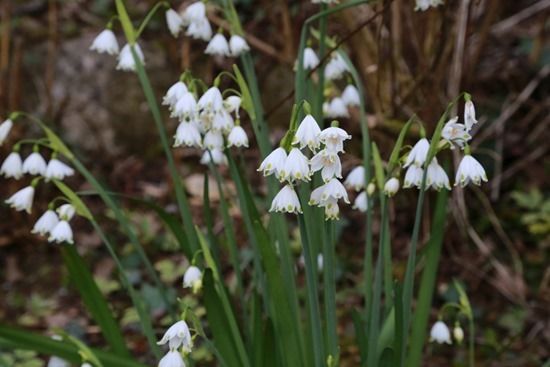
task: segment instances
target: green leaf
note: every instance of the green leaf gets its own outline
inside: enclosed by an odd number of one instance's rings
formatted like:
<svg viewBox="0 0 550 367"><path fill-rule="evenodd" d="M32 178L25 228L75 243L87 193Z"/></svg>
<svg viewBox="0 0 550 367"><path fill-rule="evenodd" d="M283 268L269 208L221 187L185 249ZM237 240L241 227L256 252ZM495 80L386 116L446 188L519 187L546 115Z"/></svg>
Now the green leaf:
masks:
<svg viewBox="0 0 550 367"><path fill-rule="evenodd" d="M75 209L77 214L89 220L91 220L93 217L91 213L81 199L77 196L75 192L62 182L58 180L53 180L53 182L58 188L69 200Z"/></svg>
<svg viewBox="0 0 550 367"><path fill-rule="evenodd" d="M385 182L385 178L382 160L378 149L376 143L372 142L372 156L374 165L375 175L376 180L380 191L382 191L384 187Z"/></svg>
<svg viewBox="0 0 550 367"><path fill-rule="evenodd" d="M411 125L415 118L414 116L408 120L401 130L397 140L396 141L394 148L390 156L389 163L387 169L388 175L391 175L394 168L398 165L399 157L404 140L409 130Z"/></svg>
<svg viewBox="0 0 550 367"><path fill-rule="evenodd" d="M246 110L251 120L254 121L256 120L256 113L248 85L245 79L240 70L236 64L234 64L233 69L239 88L241 92L241 105L244 110Z"/></svg>

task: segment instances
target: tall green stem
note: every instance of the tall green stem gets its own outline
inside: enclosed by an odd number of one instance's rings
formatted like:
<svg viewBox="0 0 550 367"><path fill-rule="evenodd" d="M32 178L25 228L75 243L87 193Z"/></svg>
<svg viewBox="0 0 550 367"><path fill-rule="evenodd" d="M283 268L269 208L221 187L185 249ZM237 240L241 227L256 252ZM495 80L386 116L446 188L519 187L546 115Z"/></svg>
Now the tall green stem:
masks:
<svg viewBox="0 0 550 367"><path fill-rule="evenodd" d="M335 237L335 224L333 220L326 222L326 234L323 243L323 277L324 291L325 315L327 334L327 349L328 354L327 358L331 358L334 362L329 367L338 365L338 345L337 326L336 303L335 255L335 248L336 244Z"/></svg>

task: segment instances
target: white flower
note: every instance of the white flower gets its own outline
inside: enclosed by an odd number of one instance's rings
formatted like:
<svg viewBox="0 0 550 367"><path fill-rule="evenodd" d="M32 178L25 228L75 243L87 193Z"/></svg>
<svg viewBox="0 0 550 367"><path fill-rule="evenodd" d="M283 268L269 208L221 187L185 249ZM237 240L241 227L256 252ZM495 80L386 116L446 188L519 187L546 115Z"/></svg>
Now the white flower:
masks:
<svg viewBox="0 0 550 367"><path fill-rule="evenodd" d="M186 271L183 278L183 287L186 288L192 288L194 293L201 289L202 285L202 273L198 267L194 266L190 266Z"/></svg>
<svg viewBox="0 0 550 367"><path fill-rule="evenodd" d="M366 191L361 191L363 192L359 193L354 202L353 207L353 208L358 210L361 212L366 212L368 209L368 197Z"/></svg>
<svg viewBox="0 0 550 367"><path fill-rule="evenodd" d="M210 41L205 50L205 53L211 55L226 56L230 56L231 54L228 43L225 37L221 33L217 33Z"/></svg>
<svg viewBox="0 0 550 367"><path fill-rule="evenodd" d="M457 322L454 327L453 330L453 336L456 341L460 344L463 341L464 337L464 332L463 330Z"/></svg>
<svg viewBox="0 0 550 367"><path fill-rule="evenodd" d="M360 98L359 93L357 89L354 85L350 84L348 85L347 85L343 92L341 96L341 98L346 105L349 106L359 106L360 104Z"/></svg>
<svg viewBox="0 0 550 367"><path fill-rule="evenodd" d="M409 188L415 185L418 189L421 186L423 177L423 169L415 165L411 165L407 170L405 175L403 188Z"/></svg>
<svg viewBox="0 0 550 367"><path fill-rule="evenodd" d="M341 78L344 73L348 71L348 67L345 61L340 54L336 53L335 54L328 63L325 68L325 78L328 80L333 80Z"/></svg>
<svg viewBox="0 0 550 367"><path fill-rule="evenodd" d="M247 52L251 49L244 38L238 35L232 35L229 41L230 53L233 56L240 56L242 53Z"/></svg>
<svg viewBox="0 0 550 367"><path fill-rule="evenodd" d="M312 115L308 114L304 118L297 129L292 144L300 144L300 149L304 148L307 145L312 152L316 151L319 147L320 143L320 136L321 130L318 124Z"/></svg>
<svg viewBox="0 0 550 367"><path fill-rule="evenodd" d="M176 104L179 100L188 90L186 85L182 81L178 81L171 86L168 90L166 94L163 99L162 105L167 105L171 108L174 108Z"/></svg>
<svg viewBox="0 0 550 367"><path fill-rule="evenodd" d="M206 134L203 141L204 145L206 148L211 150L218 149L222 149L224 145L223 137L221 133L222 132L211 130L206 133Z"/></svg>
<svg viewBox="0 0 550 367"><path fill-rule="evenodd" d="M344 185L348 187L348 188L352 188L356 191L359 191L365 188L365 171L364 166L357 166L349 173L344 182Z"/></svg>
<svg viewBox="0 0 550 367"><path fill-rule="evenodd" d="M471 135L469 134L465 125L463 124L457 123L459 117L454 117L445 124L442 130L441 135L442 137L450 142L455 144L461 148L464 148L464 145L471 139ZM455 148L451 144L451 149Z"/></svg>
<svg viewBox="0 0 550 367"><path fill-rule="evenodd" d="M345 188L339 180L334 178L322 186L323 188L320 200L320 204L323 204L327 202L331 199L337 200L342 199L347 203L349 203L348 195Z"/></svg>
<svg viewBox="0 0 550 367"><path fill-rule="evenodd" d="M200 39L204 41L209 41L212 37L212 30L209 22L206 17L200 20L192 22L187 29L186 34L187 35L195 39Z"/></svg>
<svg viewBox="0 0 550 367"><path fill-rule="evenodd" d="M59 357L55 356L51 356L48 361L47 367L70 367L71 365L69 362Z"/></svg>
<svg viewBox="0 0 550 367"><path fill-rule="evenodd" d="M341 97L335 97L329 102L325 106L324 112L328 118L345 118L349 117L349 113L346 104Z"/></svg>
<svg viewBox="0 0 550 367"><path fill-rule="evenodd" d="M270 212L275 212L298 213L302 213L301 206L297 195L294 189L291 185L285 185L274 198L271 205Z"/></svg>
<svg viewBox="0 0 550 367"><path fill-rule="evenodd" d="M196 125L190 122L183 121L179 124L174 137L175 138L174 147L178 147L183 145L190 147L202 147L201 135Z"/></svg>
<svg viewBox="0 0 550 367"><path fill-rule="evenodd" d="M179 99L172 110L171 117L176 117L182 119L189 118L193 116L197 113L197 103L193 94L186 91Z"/></svg>
<svg viewBox="0 0 550 367"><path fill-rule="evenodd" d="M385 183L384 188L384 193L388 196L392 196L396 194L399 189L400 185L398 178L392 177Z"/></svg>
<svg viewBox="0 0 550 367"><path fill-rule="evenodd" d="M455 182L455 186L459 185L464 188L470 181L477 185L481 185L481 181L487 182L488 180L484 169L482 165L474 158L470 155L465 155L460 163L456 173Z"/></svg>
<svg viewBox="0 0 550 367"><path fill-rule="evenodd" d="M474 105L472 101L468 100L465 104L464 111L464 122L466 129L466 131L470 131L472 129L473 125L477 124L476 114Z"/></svg>
<svg viewBox="0 0 550 367"><path fill-rule="evenodd" d="M290 183L294 180L298 180L309 181L311 173L309 167L309 162L306 156L297 148L292 148L287 157L285 161L283 169L280 172L280 180L288 180Z"/></svg>
<svg viewBox="0 0 550 367"><path fill-rule="evenodd" d="M429 9L431 7L436 7L443 4L443 0L416 0L415 12L416 10L425 11Z"/></svg>
<svg viewBox="0 0 550 367"><path fill-rule="evenodd" d="M312 48L308 47L304 49L303 60L303 67L305 70L309 70L313 69L317 67L319 63L319 59L315 52Z"/></svg>
<svg viewBox="0 0 550 367"><path fill-rule="evenodd" d="M310 161L311 167L311 171L314 172L321 170L321 174L324 182L329 182L333 177L342 178L341 172L342 170L340 159L337 153L332 151L328 151L327 149L324 149L312 157Z"/></svg>
<svg viewBox="0 0 550 367"><path fill-rule="evenodd" d="M248 147L248 139L247 135L245 131L241 126L237 125L238 126L234 126L227 138L228 143L228 147L234 146L237 147Z"/></svg>
<svg viewBox="0 0 550 367"><path fill-rule="evenodd" d="M225 108L228 113L232 113L235 112L235 113L238 118L239 114L239 110L242 102L241 97L234 95L228 97L224 100L223 104Z"/></svg>
<svg viewBox="0 0 550 367"><path fill-rule="evenodd" d="M323 130L320 134L320 138L321 142L325 144L327 150L332 151L337 153L339 152L343 152L343 144L344 140L352 139L350 135L343 129L335 126L331 126Z"/></svg>
<svg viewBox="0 0 550 367"><path fill-rule="evenodd" d="M92 45L90 46L90 50L95 51L99 53L106 53L110 55L115 55L119 53L119 46L116 37L113 32L109 29L105 29L94 39Z"/></svg>
<svg viewBox="0 0 550 367"><path fill-rule="evenodd" d="M35 234L44 235L48 233L58 224L59 220L57 214L52 210L47 210L35 223L31 233Z"/></svg>
<svg viewBox="0 0 550 367"><path fill-rule="evenodd" d="M203 110L211 112L217 112L223 110L223 98L221 92L218 87L214 86L206 91L199 99L197 103L198 107L201 111Z"/></svg>
<svg viewBox="0 0 550 367"><path fill-rule="evenodd" d="M8 156L4 161L0 169L0 175L4 175L5 178L13 178L18 179L22 177L23 173L23 165L21 157L18 152L11 152Z"/></svg>
<svg viewBox="0 0 550 367"><path fill-rule="evenodd" d="M232 117L226 110L222 109L215 113L211 127L213 130L220 131L226 134L226 133L230 132L234 125L234 122Z"/></svg>
<svg viewBox="0 0 550 367"><path fill-rule="evenodd" d="M84 363L79 367L95 367L93 366L89 363L86 362Z"/></svg>
<svg viewBox="0 0 550 367"><path fill-rule="evenodd" d="M281 172L283 171L285 163L287 156L286 152L281 146L269 154L263 161L257 171L262 172L264 176L268 176L272 174L275 174L277 178L281 178Z"/></svg>
<svg viewBox="0 0 550 367"><path fill-rule="evenodd" d="M200 163L206 165L207 165L212 161L213 164L218 165L224 164L225 166L227 163L227 158L224 153L224 152L219 149L215 149L208 151L208 150L204 152L201 158Z"/></svg>
<svg viewBox="0 0 550 367"><path fill-rule="evenodd" d="M190 24L202 21L206 19L206 9L205 4L201 1L197 1L186 8L182 17L186 24Z"/></svg>
<svg viewBox="0 0 550 367"><path fill-rule="evenodd" d="M46 162L42 156L37 152L33 152L26 158L24 162L22 167L23 173L34 175L45 175L46 170L47 166Z"/></svg>
<svg viewBox="0 0 550 367"><path fill-rule="evenodd" d="M159 345L164 345L168 342L170 350L175 350L182 346L186 352L190 352L193 344L189 328L187 324L184 320L180 320L169 327L159 342L156 343ZM195 268L198 272L199 277L201 276L200 271L197 267L192 266L188 269ZM200 279L197 281L201 281Z"/></svg>
<svg viewBox="0 0 550 367"><path fill-rule="evenodd" d="M312 3L315 4L323 3L328 4L334 4L339 2L339 0L312 0Z"/></svg>
<svg viewBox="0 0 550 367"><path fill-rule="evenodd" d="M451 344L451 338L449 329L445 323L441 321L437 321L432 327L430 333L430 341L434 341L440 344L444 343Z"/></svg>
<svg viewBox="0 0 550 367"><path fill-rule="evenodd" d="M331 198L326 201L323 206L324 206L325 210L325 219L328 220L337 220L339 217L339 208L337 200Z"/></svg>
<svg viewBox="0 0 550 367"><path fill-rule="evenodd" d="M176 37L178 36L181 30L184 26L184 24L183 20L179 14L174 10L170 8L166 11L165 16L168 28L173 36Z"/></svg>
<svg viewBox="0 0 550 367"><path fill-rule="evenodd" d="M136 67L134 58L129 44L126 44L122 49L118 57L118 63L116 67L117 70L128 71L135 71ZM134 49L136 54L142 65L145 65L144 55L138 43L134 43Z"/></svg>
<svg viewBox="0 0 550 367"><path fill-rule="evenodd" d="M67 221L71 220L74 216L76 212L75 208L73 205L69 204L64 204L62 205L56 209L57 214L58 214L60 219L63 220Z"/></svg>
<svg viewBox="0 0 550 367"><path fill-rule="evenodd" d="M325 203L322 203L322 198L323 192L325 188L325 185L321 185L312 191L310 195L310 200L309 198L308 204L311 206L315 205L320 206L321 206Z"/></svg>
<svg viewBox="0 0 550 367"><path fill-rule="evenodd" d="M414 163L417 167L421 167L424 163L427 157L430 146L430 144L426 138L421 138L415 145L408 154L404 167L407 167Z"/></svg>
<svg viewBox="0 0 550 367"><path fill-rule="evenodd" d="M68 176L72 176L74 174L74 170L70 167L64 163L53 157L48 163L44 177L48 180L54 179L61 180Z"/></svg>
<svg viewBox="0 0 550 367"><path fill-rule="evenodd" d="M10 119L8 119L6 120L0 124L0 147L6 139L9 134L10 131L13 126L13 121Z"/></svg>
<svg viewBox="0 0 550 367"><path fill-rule="evenodd" d="M73 245L73 233L71 228L68 222L64 220L62 220L51 229L49 238L48 239L49 242L61 243L66 242Z"/></svg>
<svg viewBox="0 0 550 367"><path fill-rule="evenodd" d="M437 190L444 188L450 190L451 188L448 177L445 171L438 163L436 158L434 157L430 163L427 170L426 187L432 187Z"/></svg>
<svg viewBox="0 0 550 367"><path fill-rule="evenodd" d="M182 358L180 353L176 350L170 350L159 362L158 367L186 367L185 363Z"/></svg>
<svg viewBox="0 0 550 367"><path fill-rule="evenodd" d="M27 213L31 213L31 209L32 207L35 190L33 186L28 186L18 191L4 202L9 205L13 208L18 211L26 211Z"/></svg>

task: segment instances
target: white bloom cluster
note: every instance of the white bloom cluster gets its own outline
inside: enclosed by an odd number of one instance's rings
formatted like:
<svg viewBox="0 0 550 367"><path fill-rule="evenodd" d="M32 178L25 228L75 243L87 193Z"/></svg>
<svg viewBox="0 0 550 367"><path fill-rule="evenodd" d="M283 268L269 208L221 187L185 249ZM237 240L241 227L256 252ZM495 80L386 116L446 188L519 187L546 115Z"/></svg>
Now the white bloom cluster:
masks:
<svg viewBox="0 0 550 367"><path fill-rule="evenodd" d="M245 130L240 126L239 113L241 102L241 98L235 95L229 96L224 100L218 87L214 86L210 88L197 100L194 93L191 92L183 81L178 81L169 88L163 99L163 104L168 106L172 117L177 118L180 122L176 130L174 147L185 146L189 147L204 148L205 150L200 163L207 164L211 161L215 164L225 164L227 160L223 151L225 147L248 147L248 137Z"/></svg>
<svg viewBox="0 0 550 367"><path fill-rule="evenodd" d="M56 211L49 209L37 220L31 232L43 236L48 236L48 241L55 243L66 243L73 244L73 233L69 221L75 216L75 208L69 204L64 204L57 208Z"/></svg>
<svg viewBox="0 0 550 367"><path fill-rule="evenodd" d="M182 357L182 352L185 356L190 353L193 346L193 342L189 328L187 324L184 320L180 320L167 329L161 340L156 344L161 345L168 344L169 350L165 356L159 361L158 367L185 367L185 363Z"/></svg>
<svg viewBox="0 0 550 367"><path fill-rule="evenodd" d="M66 177L74 175L74 170L66 164L56 158L55 157L55 153L47 164L45 160L38 151L38 148L23 161L18 151L19 147L9 154L0 167L0 175L2 175L6 178L20 179L24 174L40 176L46 179L46 181L53 179L62 180Z"/></svg>
<svg viewBox="0 0 550 367"><path fill-rule="evenodd" d="M368 196L366 189L367 187L365 179L365 169L363 165L355 167L350 171L345 180L344 184L347 188L355 191L359 193L354 201L353 208L358 210L362 212L367 212L369 205L368 200Z"/></svg>

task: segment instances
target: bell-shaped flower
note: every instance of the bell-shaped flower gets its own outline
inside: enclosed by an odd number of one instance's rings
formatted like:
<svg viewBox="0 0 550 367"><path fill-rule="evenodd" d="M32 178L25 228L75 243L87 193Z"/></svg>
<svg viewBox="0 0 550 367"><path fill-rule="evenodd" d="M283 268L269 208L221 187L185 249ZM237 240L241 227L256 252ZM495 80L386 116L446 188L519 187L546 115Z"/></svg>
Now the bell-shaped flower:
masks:
<svg viewBox="0 0 550 367"><path fill-rule="evenodd" d="M445 323L441 321L437 321L432 327L430 333L430 341L434 341L440 344L446 343L448 344L452 344L451 338L450 331L446 324Z"/></svg>
<svg viewBox="0 0 550 367"><path fill-rule="evenodd" d="M218 87L214 86L208 89L199 99L197 103L199 110L204 111L217 112L223 110L224 105L223 104L223 99L222 94Z"/></svg>
<svg viewBox="0 0 550 367"><path fill-rule="evenodd" d="M320 152L313 156L311 160L310 159L311 171L314 172L321 170L322 178L324 182L328 182L335 177L342 178L342 169L340 159L337 153L323 148Z"/></svg>
<svg viewBox="0 0 550 367"><path fill-rule="evenodd" d="M328 80L335 80L341 78L346 71L348 71L348 67L345 61L340 54L336 53L327 64L325 68L325 78Z"/></svg>
<svg viewBox="0 0 550 367"><path fill-rule="evenodd" d="M190 352L192 348L193 344L189 328L187 324L184 320L180 320L175 323L167 329L161 340L156 343L159 345L164 345L168 342L170 350L174 350L179 349L182 345L185 352ZM199 271L199 277L201 277L200 270L196 269ZM193 266L189 268L196 268ZM200 278L199 281L203 281Z"/></svg>
<svg viewBox="0 0 550 367"><path fill-rule="evenodd" d="M321 206L325 203L322 200L323 192L325 188L325 185L321 185L313 190L310 195L310 200L309 198L308 204L311 206Z"/></svg>
<svg viewBox="0 0 550 367"><path fill-rule="evenodd" d="M284 164L283 168L280 172L280 180L286 180L290 182L297 180L309 181L311 174L309 166L309 161L305 155L297 148L292 148L287 157Z"/></svg>
<svg viewBox="0 0 550 367"><path fill-rule="evenodd" d="M287 156L286 152L281 146L270 153L262 162L257 170L257 171L262 172L264 176L268 176L272 174L275 174L277 178L281 178L281 173L284 169L285 164Z"/></svg>
<svg viewBox="0 0 550 367"><path fill-rule="evenodd" d="M245 131L240 125L235 125L232 129L230 133L227 138L228 146L229 147L235 146L236 147L248 147L248 139L247 135Z"/></svg>
<svg viewBox="0 0 550 367"><path fill-rule="evenodd" d="M212 150L217 149L221 149L224 147L224 143L223 136L220 131L211 130L209 131L208 131L204 137L204 141L203 142L205 147L208 149Z"/></svg>
<svg viewBox="0 0 550 367"><path fill-rule="evenodd" d="M229 133L234 126L234 121L230 113L223 109L218 111L218 112L214 114L211 129L222 132L225 134Z"/></svg>
<svg viewBox="0 0 550 367"><path fill-rule="evenodd" d="M363 165L356 167L349 173L344 182L344 184L346 187L354 189L355 191L359 191L365 188L366 184L365 183L365 170Z"/></svg>
<svg viewBox="0 0 550 367"><path fill-rule="evenodd" d="M407 167L414 163L417 167L421 167L424 163L427 157L430 146L429 142L426 138L422 138L416 143L409 153L405 162L404 167Z"/></svg>
<svg viewBox="0 0 550 367"><path fill-rule="evenodd" d="M329 198L323 205L325 209L325 220L335 220L339 219L339 207L337 199Z"/></svg>
<svg viewBox="0 0 550 367"><path fill-rule="evenodd" d="M190 266L184 274L183 281L183 288L192 288L193 292L198 292L202 287L202 273L198 267L194 266Z"/></svg>
<svg viewBox="0 0 550 367"><path fill-rule="evenodd" d="M391 197L397 193L399 189L400 185L399 181L397 178L393 177L386 181L386 182L384 186L384 192L387 196Z"/></svg>
<svg viewBox="0 0 550 367"><path fill-rule="evenodd" d="M350 84L348 85L347 85L343 92L341 96L341 98L346 105L349 106L359 106L360 104L360 97L359 93L357 89L354 85Z"/></svg>
<svg viewBox="0 0 550 367"><path fill-rule="evenodd" d="M461 161L457 170L455 180L455 186L459 185L464 188L469 182L473 182L476 185L480 185L482 181L487 182L488 180L485 171L483 167L475 158L470 155L465 155Z"/></svg>
<svg viewBox="0 0 550 367"><path fill-rule="evenodd" d="M202 147L202 140L201 135L196 125L191 122L184 121L179 124L174 137L175 138L174 147L184 146L191 147Z"/></svg>
<svg viewBox="0 0 550 367"><path fill-rule="evenodd" d="M166 11L165 16L166 22L169 30L174 37L177 37L184 26L184 22L181 16L174 10L170 8Z"/></svg>
<svg viewBox="0 0 550 367"><path fill-rule="evenodd" d="M18 211L26 211L27 213L31 213L32 206L34 197L35 189L33 186L28 186L18 191L4 202L9 205L13 208Z"/></svg>
<svg viewBox="0 0 550 367"><path fill-rule="evenodd" d="M456 342L460 344L464 339L464 331L461 327L459 323L457 322L454 327L453 330L453 338L454 338Z"/></svg>
<svg viewBox="0 0 550 367"><path fill-rule="evenodd" d="M201 158L200 163L204 165L208 165L211 162L216 165L226 165L227 163L227 158L222 150L218 149L214 149L210 150L206 150L203 154Z"/></svg>
<svg viewBox="0 0 550 367"><path fill-rule="evenodd" d="M233 111L238 118L239 116L239 110L242 102L241 97L234 95L233 95L226 98L223 103L225 110L229 113L233 113Z"/></svg>
<svg viewBox="0 0 550 367"><path fill-rule="evenodd" d="M158 367L186 367L186 366L180 353L176 350L170 350L159 362Z"/></svg>
<svg viewBox="0 0 550 367"><path fill-rule="evenodd" d="M185 83L181 81L178 81L171 86L163 98L162 105L168 105L172 110L176 104L183 95L189 91Z"/></svg>
<svg viewBox="0 0 550 367"><path fill-rule="evenodd" d="M58 243L62 243L67 242L65 243L73 244L73 233L71 228L68 222L64 220L62 220L51 229L49 238L48 239L49 242Z"/></svg>
<svg viewBox="0 0 550 367"><path fill-rule="evenodd" d="M450 190L451 188L448 177L445 171L438 163L436 158L434 157L430 163L427 170L426 187L431 187L438 191L443 188Z"/></svg>
<svg viewBox="0 0 550 367"><path fill-rule="evenodd" d="M7 138L13 126L13 122L11 119L7 119L0 124L0 146L2 145Z"/></svg>
<svg viewBox="0 0 550 367"><path fill-rule="evenodd" d="M206 8L204 2L198 1L186 7L183 14L182 18L185 24L190 24L200 22L206 19Z"/></svg>
<svg viewBox="0 0 550 367"><path fill-rule="evenodd" d="M477 124L476 114L474 105L472 101L468 100L465 104L464 111L464 123L467 131L469 132L475 124Z"/></svg>
<svg viewBox="0 0 550 367"><path fill-rule="evenodd" d="M119 46L115 35L110 29L106 29L99 33L93 41L91 47L90 45L90 50L95 51L99 53L106 53L110 55L115 55L119 53Z"/></svg>
<svg viewBox="0 0 550 367"><path fill-rule="evenodd" d="M335 97L329 102L325 106L324 112L327 117L332 118L345 118L349 117L349 112L346 105L343 100L343 99L339 97Z"/></svg>
<svg viewBox="0 0 550 367"><path fill-rule="evenodd" d="M323 130L320 134L320 141L325 144L326 150L338 153L344 151L343 146L343 142L346 140L351 139L351 135L350 135L343 129L335 126L331 126Z"/></svg>
<svg viewBox="0 0 550 367"><path fill-rule="evenodd" d="M291 185L285 185L273 199L271 207L269 211L271 212L298 213L302 213L301 205L299 201L298 197L294 189Z"/></svg>
<svg viewBox="0 0 550 367"><path fill-rule="evenodd" d="M31 232L34 234L45 235L48 233L59 223L59 219L56 213L52 210L47 210L36 222Z"/></svg>
<svg viewBox="0 0 550 367"><path fill-rule="evenodd" d="M45 177L47 181L53 179L62 180L66 177L74 175L74 170L70 167L64 163L53 157L48 163L44 177Z"/></svg>
<svg viewBox="0 0 550 367"><path fill-rule="evenodd" d="M46 162L39 152L33 152L24 160L22 168L23 173L33 175L40 175L44 176L46 172L47 166Z"/></svg>
<svg viewBox="0 0 550 367"><path fill-rule="evenodd" d="M48 367L71 367L71 364L67 361L59 357L55 356L51 356L48 361L47 366Z"/></svg>
<svg viewBox="0 0 550 367"><path fill-rule="evenodd" d="M360 210L358 211L365 213L368 209L368 197L366 192L362 190L357 196L354 202L353 207L355 209Z"/></svg>
<svg viewBox="0 0 550 367"><path fill-rule="evenodd" d="M232 35L230 38L229 42L230 54L235 57L239 56L245 52L249 52L250 48L246 41L242 36L236 35Z"/></svg>
<svg viewBox="0 0 550 367"><path fill-rule="evenodd" d="M11 152L7 157L0 168L0 175L2 175L6 178L13 178L18 179L22 177L23 173L23 165L21 157L18 152Z"/></svg>
<svg viewBox="0 0 550 367"><path fill-rule="evenodd" d="M453 150L455 144L456 145L463 149L466 143L471 139L471 135L469 134L465 125L463 124L457 123L459 117L454 117L445 124L440 135L445 139L452 143L451 148Z"/></svg>
<svg viewBox="0 0 550 367"><path fill-rule="evenodd" d="M403 188L409 188L415 186L420 189L422 183L423 175L423 169L415 165L411 165L407 170L405 175Z"/></svg>
<svg viewBox="0 0 550 367"><path fill-rule="evenodd" d="M431 7L436 7L443 4L443 0L416 0L415 12L416 11L425 11L427 10Z"/></svg>
<svg viewBox="0 0 550 367"><path fill-rule="evenodd" d="M135 61L133 55L130 44L126 44L122 49L118 57L118 63L116 67L117 70L128 71L135 71L136 67ZM136 54L142 65L145 65L144 55L138 43L135 43L133 47Z"/></svg>
<svg viewBox="0 0 550 367"><path fill-rule="evenodd" d="M186 34L187 35L195 39L199 39L208 42L212 37L212 29L210 23L206 17L200 20L192 22L187 29Z"/></svg>
<svg viewBox="0 0 550 367"><path fill-rule="evenodd" d="M226 39L223 34L217 33L210 41L205 49L205 53L210 55L217 56L231 56L229 45Z"/></svg>
<svg viewBox="0 0 550 367"><path fill-rule="evenodd" d="M320 136L321 130L318 124L312 115L308 114L304 118L297 129L292 144L300 144L300 149L302 149L307 145L311 151L314 152L319 148L320 142Z"/></svg>
<svg viewBox="0 0 550 367"><path fill-rule="evenodd" d="M331 198L337 200L342 199L344 202L349 203L348 195L342 183L338 179L334 178L329 181L323 185L323 188L320 201L321 204L328 202Z"/></svg>
<svg viewBox="0 0 550 367"><path fill-rule="evenodd" d="M174 107L171 114L171 117L175 117L180 119L190 118L197 114L198 110L197 107L197 103L193 94L189 92L184 92L182 96L179 98Z"/></svg>
<svg viewBox="0 0 550 367"><path fill-rule="evenodd" d="M62 220L69 221L73 218L76 213L75 207L73 205L69 204L64 204L62 205L56 209L57 214L58 214L60 219Z"/></svg>
<svg viewBox="0 0 550 367"><path fill-rule="evenodd" d="M303 61L303 67L305 70L309 70L314 69L319 65L319 59L317 55L313 49L309 47L304 48Z"/></svg>

